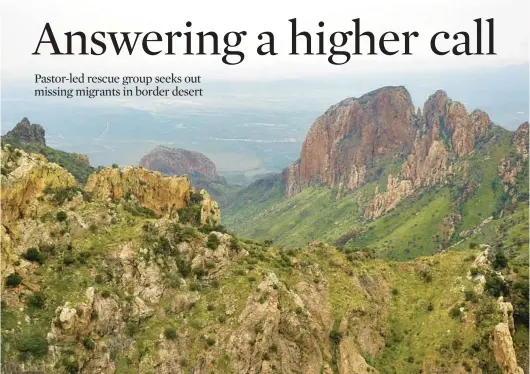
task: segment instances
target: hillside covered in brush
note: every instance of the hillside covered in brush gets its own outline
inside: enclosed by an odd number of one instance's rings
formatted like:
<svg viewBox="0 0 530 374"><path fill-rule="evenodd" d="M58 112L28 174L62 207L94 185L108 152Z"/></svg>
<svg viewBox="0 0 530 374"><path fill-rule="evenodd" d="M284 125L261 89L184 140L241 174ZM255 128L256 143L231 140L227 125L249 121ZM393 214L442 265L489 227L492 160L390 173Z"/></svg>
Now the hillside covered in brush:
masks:
<svg viewBox="0 0 530 374"><path fill-rule="evenodd" d="M528 233L528 210L507 211L474 235L475 242L441 253L400 262L372 258L370 251L350 251L316 241L295 249L286 249L269 242L241 239L222 228L219 208L206 191L193 189L187 177L169 176L139 168L105 168L91 175L83 188L67 170L41 156L8 146L2 149L2 252L2 373L327 373L521 373L528 368L528 295L527 254L512 250L523 246L523 232ZM503 242L509 251L497 245Z"/></svg>

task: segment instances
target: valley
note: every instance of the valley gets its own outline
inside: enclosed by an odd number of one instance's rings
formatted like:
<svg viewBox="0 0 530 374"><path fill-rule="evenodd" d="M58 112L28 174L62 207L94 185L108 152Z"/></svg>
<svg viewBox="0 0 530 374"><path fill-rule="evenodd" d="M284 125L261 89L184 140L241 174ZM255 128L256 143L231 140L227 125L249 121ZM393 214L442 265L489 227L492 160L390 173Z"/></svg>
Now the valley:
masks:
<svg viewBox="0 0 530 374"><path fill-rule="evenodd" d="M312 123L296 159L280 172L255 169L255 173L224 174L214 156L158 143L145 151L137 166L91 167L87 155L56 150L48 145L44 128L25 118L2 137L2 249L2 372L15 374L28 372L105 374L124 373L308 373L319 374L392 373L528 373L528 218L528 122L511 131L495 124L483 110L468 110L441 90L432 93L421 108L414 107L410 93L403 86L386 86L357 97L349 97L330 107Z"/></svg>

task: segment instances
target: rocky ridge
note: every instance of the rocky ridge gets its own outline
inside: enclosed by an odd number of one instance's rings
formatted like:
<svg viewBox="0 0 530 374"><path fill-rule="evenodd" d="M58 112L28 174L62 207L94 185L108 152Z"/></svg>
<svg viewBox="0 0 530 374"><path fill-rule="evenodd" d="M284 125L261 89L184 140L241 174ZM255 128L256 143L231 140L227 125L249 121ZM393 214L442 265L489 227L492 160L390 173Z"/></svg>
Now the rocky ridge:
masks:
<svg viewBox="0 0 530 374"><path fill-rule="evenodd" d="M347 99L329 108L326 113L317 119L309 131L302 147L300 160L286 168L282 174L285 181L285 195L288 199L310 185L323 184L338 189L338 199L347 191L355 190L368 182L376 180L388 164L401 165L398 171L394 169L388 177L386 189L382 191L376 190L373 196L369 197L365 212L365 218L374 219L393 209L403 200L425 186L444 185L454 176L456 162L472 154L478 145L493 137L498 129L483 110L474 110L469 114L462 103L451 100L444 91L439 90L429 97L422 108L415 113L409 93L404 87L385 87L356 98ZM528 152L528 123L520 126L513 139L513 143L518 152L526 159ZM510 164L508 159L501 172L507 175L507 183L513 183L515 176L521 171L522 163Z"/></svg>
<svg viewBox="0 0 530 374"><path fill-rule="evenodd" d="M88 156L84 154L70 153L51 148L46 145L45 132L44 128L40 125L36 124L31 124L25 116L12 130L8 131L6 135L1 137L1 141L2 147L6 145L10 145L14 148L20 149L28 153L38 153L44 156L49 161L56 163L65 168L81 183L85 183L88 177L95 169L90 165Z"/></svg>
<svg viewBox="0 0 530 374"><path fill-rule="evenodd" d="M496 274L492 264L497 255L487 246L468 264L468 253L446 253L402 263L385 262L371 259L368 253L345 254L326 244L314 242L302 250L288 250L234 237L219 228L217 207L205 191L192 191L188 178L170 177L138 168L106 168L91 176L83 190L64 169L36 155L5 148L1 166L8 168L2 178L2 193L10 186L13 194L2 208L12 212L8 220L2 220L2 250L10 253L4 270L6 286L2 291L3 373L38 372L104 374L133 372L144 373L265 373L288 372L337 374L396 372L478 372L499 367L506 373L520 373L512 342L513 308L510 303L477 291L473 302L465 294ZM409 319L409 308L426 322L408 325L409 333L399 332ZM13 204L24 201L19 196L32 196L33 209L14 209ZM406 357L393 357L406 346L424 345ZM19 179L32 187L27 191L16 187ZM201 219L183 222L183 217L198 213ZM437 339L435 344L425 345L426 338ZM484 340L477 348L472 344L478 339Z"/></svg>

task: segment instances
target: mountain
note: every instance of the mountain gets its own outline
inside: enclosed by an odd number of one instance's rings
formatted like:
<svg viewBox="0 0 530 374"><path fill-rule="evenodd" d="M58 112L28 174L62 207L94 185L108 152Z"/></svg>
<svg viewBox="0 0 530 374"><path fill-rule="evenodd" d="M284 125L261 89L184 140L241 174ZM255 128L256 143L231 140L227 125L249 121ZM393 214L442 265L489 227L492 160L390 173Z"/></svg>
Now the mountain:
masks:
<svg viewBox="0 0 530 374"><path fill-rule="evenodd" d="M146 155L140 160L140 166L151 170L158 171L167 175L186 175L198 179L203 178L212 182L225 183L224 178L217 174L215 164L203 154L178 148L173 148L162 146L158 146Z"/></svg>
<svg viewBox="0 0 530 374"><path fill-rule="evenodd" d="M314 122L303 144L300 159L285 169L281 175L253 183L238 194L225 210L224 223L240 234L260 239L271 239L280 244L294 247L304 245L313 240L324 240L344 248L373 250L380 256L395 259L409 259L443 250L470 236L484 224L505 214L523 208L528 200L528 123L522 124L515 133L493 124L485 112L478 110L468 112L463 104L450 99L444 91L437 91L429 97L421 109L414 110L410 95L404 87L384 87L357 98L349 98L331 107Z"/></svg>
<svg viewBox="0 0 530 374"><path fill-rule="evenodd" d="M81 183L85 183L88 177L95 169L91 166L87 155L74 153L69 153L51 148L46 145L45 134L43 127L37 124L31 124L25 116L13 129L0 138L2 146L9 144L15 147L34 153L39 153L46 157L50 162L54 162L64 167Z"/></svg>
<svg viewBox="0 0 530 374"><path fill-rule="evenodd" d="M169 176L137 167L108 167L91 174L84 187L63 167L47 161L43 156L4 146L1 159L2 249L2 373L164 373L306 373L310 374L399 373L521 373L528 368L528 304L528 262L526 257L528 238L528 210L507 211L482 229L473 244L405 262L374 259L370 251L349 251L318 241L294 250L238 237L223 230L220 210L205 190L194 189L186 176ZM279 187L278 175L256 182L262 192ZM496 246L501 241L519 253ZM301 197L309 187L292 198Z"/></svg>
<svg viewBox="0 0 530 374"><path fill-rule="evenodd" d="M230 190L224 177L220 176L217 172L215 164L204 155L200 153L178 148L173 148L162 146L158 146L140 159L139 165L144 168L155 171L158 171L166 175L187 175L191 180L193 185L199 189L207 189L215 199L223 203L226 198L226 193Z"/></svg>

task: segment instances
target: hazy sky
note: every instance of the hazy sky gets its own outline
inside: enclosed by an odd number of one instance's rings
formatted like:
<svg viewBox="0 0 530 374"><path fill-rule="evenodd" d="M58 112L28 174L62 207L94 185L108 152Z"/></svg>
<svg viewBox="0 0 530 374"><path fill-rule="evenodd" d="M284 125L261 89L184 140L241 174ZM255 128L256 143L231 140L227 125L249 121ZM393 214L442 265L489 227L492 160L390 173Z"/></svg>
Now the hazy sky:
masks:
<svg viewBox="0 0 530 374"><path fill-rule="evenodd" d="M443 2L426 0L324 1L319 2L274 0L260 2L244 1L173 1L164 3L155 1L44 1L40 0L18 1L2 0L2 71L3 79L32 83L33 73L58 74L83 71L92 74L163 74L171 72L184 75L200 75L207 79L270 79L292 77L310 78L316 75L339 74L397 70L401 71L444 70L502 66L527 62L529 51L528 23L529 7L527 0L447 0ZM115 56L110 49L102 56L48 56L49 46L42 47L40 56L32 56L46 22L50 23L61 46L65 46L64 32L84 31L88 36L97 31L156 31L163 33L170 31L187 31L185 21L193 22L190 32L216 31L220 36L229 31L248 31L239 49L245 53L245 60L237 66L225 66L221 61L221 56L184 56L179 53L173 56L148 56L139 49L132 55ZM316 33L318 21L325 21L326 49L329 53L329 36L332 32L353 30L352 18L361 18L361 29L380 35L385 31L418 31L421 35L412 41L412 56L353 56L345 66L333 66L328 63L327 56L289 56L291 25L287 20L297 17L299 28ZM453 34L460 31L468 31L473 39L475 32L474 18L495 18L495 43L497 56L435 56L429 48L430 37L436 32L444 30ZM256 36L263 31L272 31L276 38L277 56L258 56L255 48L260 44ZM443 45L452 45L450 40Z"/></svg>

